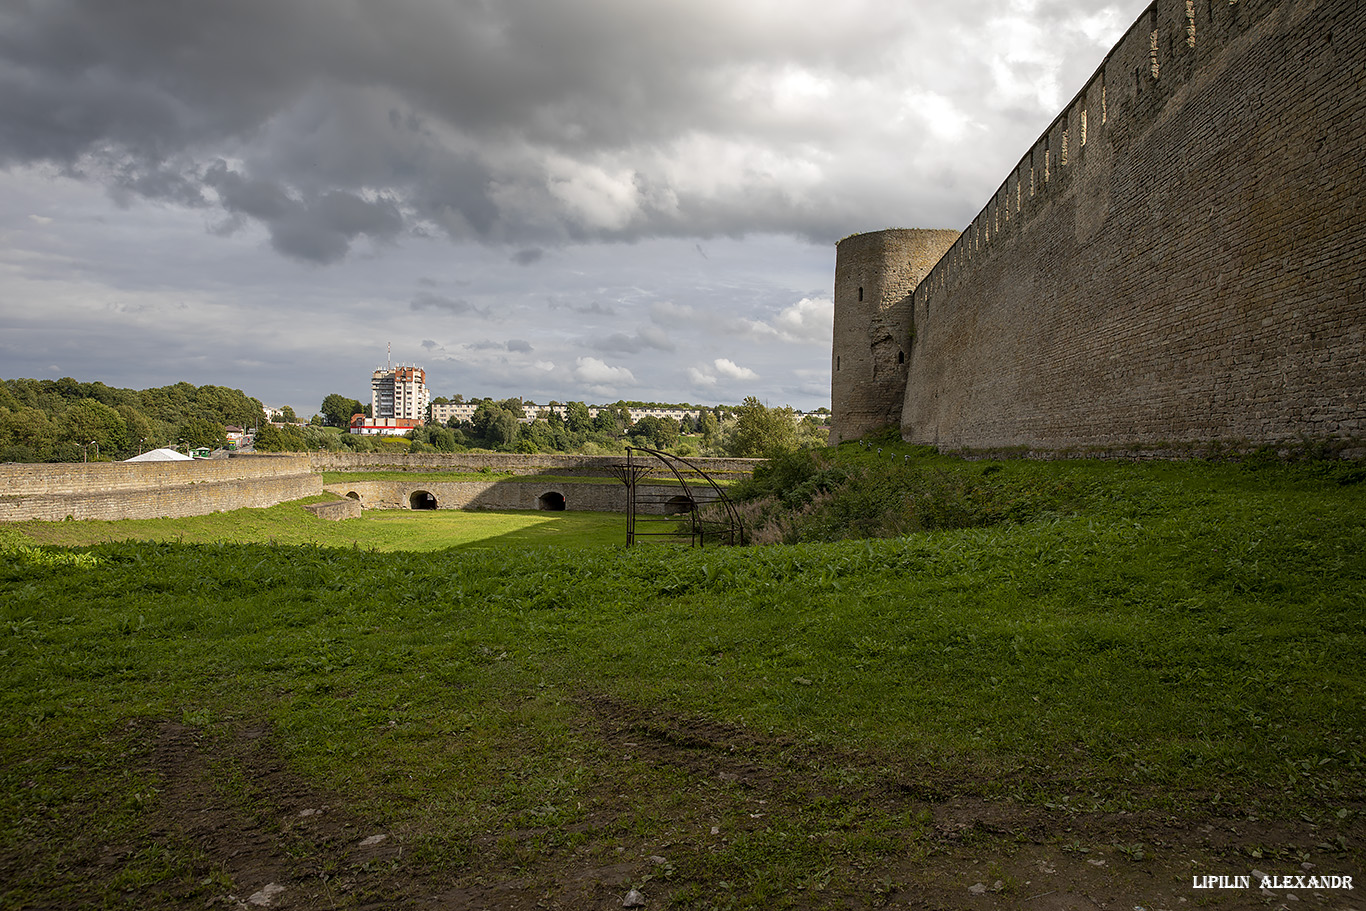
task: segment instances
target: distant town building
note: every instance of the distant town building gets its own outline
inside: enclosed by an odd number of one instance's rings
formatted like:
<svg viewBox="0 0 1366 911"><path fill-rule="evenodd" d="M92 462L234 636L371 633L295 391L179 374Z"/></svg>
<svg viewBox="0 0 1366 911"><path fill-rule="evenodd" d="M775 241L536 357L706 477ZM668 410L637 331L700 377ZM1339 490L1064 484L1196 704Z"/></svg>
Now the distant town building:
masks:
<svg viewBox="0 0 1366 911"><path fill-rule="evenodd" d="M430 405L432 423L446 425L453 418L460 422L470 421L478 407L477 403L464 402L460 403L439 403Z"/></svg>
<svg viewBox="0 0 1366 911"><path fill-rule="evenodd" d="M430 398L425 382L425 370L415 366L401 366L374 370L372 376L372 418L414 420L420 425L426 416Z"/></svg>
<svg viewBox="0 0 1366 911"><path fill-rule="evenodd" d="M480 401L455 403L437 403L430 406L431 421L435 424L446 425L454 418L457 422L471 421ZM631 423L635 422L646 416L671 419L681 422L685 419L696 420L704 408L628 407ZM552 413L563 417L567 416L568 406L564 404L539 405L528 403L523 405L521 423L532 423L543 415ZM794 412L794 418L799 421L808 417L814 418L822 424L828 419L828 412ZM596 418L603 407L597 406L588 406L589 418Z"/></svg>

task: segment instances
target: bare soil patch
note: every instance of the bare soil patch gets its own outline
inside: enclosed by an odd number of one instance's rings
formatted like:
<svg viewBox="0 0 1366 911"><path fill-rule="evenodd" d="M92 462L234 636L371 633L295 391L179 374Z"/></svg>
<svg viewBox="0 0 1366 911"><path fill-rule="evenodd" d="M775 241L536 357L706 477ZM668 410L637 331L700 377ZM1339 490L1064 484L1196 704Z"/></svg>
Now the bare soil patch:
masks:
<svg viewBox="0 0 1366 911"><path fill-rule="evenodd" d="M1038 909L1049 911L1215 908L1361 909L1362 808L1338 824L1240 818L1224 814L1088 813L983 798L974 781L935 781L923 774L891 775L860 767L858 753L825 751L744 728L646 710L600 696L582 696L580 737L596 739L603 758L573 839L557 849L508 850L509 844L535 844L544 830L484 832L457 863L443 863L407 849L406 837L360 815L344 796L320 790L290 770L266 725L212 732L170 721L138 730L147 769L161 784L147 839L189 851L197 860L191 873L126 895L133 907L279 908L619 909L632 886L644 895L647 907L747 907L724 876L739 843L761 843L776 830L795 828L838 805L849 821L811 839L813 868L803 884L764 904L790 908ZM1274 875L1350 874L1359 887L1354 890L1194 890L1196 875L1249 875L1253 869ZM878 846L858 850L860 819L915 819L917 824L877 833ZM109 846L89 876L112 877L143 845ZM652 829L627 823L645 809L675 814ZM855 785L833 783L831 768L853 770ZM669 794L650 793L650 776L669 783Z"/></svg>

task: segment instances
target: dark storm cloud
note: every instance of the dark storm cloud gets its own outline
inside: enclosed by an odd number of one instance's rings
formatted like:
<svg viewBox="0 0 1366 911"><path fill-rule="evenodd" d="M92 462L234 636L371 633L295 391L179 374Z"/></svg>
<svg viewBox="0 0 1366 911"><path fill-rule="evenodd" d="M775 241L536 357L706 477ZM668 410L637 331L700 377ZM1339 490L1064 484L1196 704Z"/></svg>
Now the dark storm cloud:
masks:
<svg viewBox="0 0 1366 911"><path fill-rule="evenodd" d="M530 265L542 259L544 255L544 250L537 248L526 248L518 251L512 255L511 260L520 265Z"/></svg>
<svg viewBox="0 0 1366 911"><path fill-rule="evenodd" d="M383 242L407 232L517 245L514 262L530 265L543 245L570 241L781 232L828 242L850 231L896 222L909 206L928 224L962 219L965 204L916 190L904 176L925 154L943 154L939 120L925 111L992 98L1001 78L1040 81L1033 58L1012 58L996 69L971 60L974 33L1007 14L986 1L914 4L680 0L546 4L532 0L398 0L346 3L335 0L238 0L225 4L168 0L15 0L0 7L0 166L44 163L104 185L123 203L138 197L221 210L219 234L247 221L261 223L278 253L309 262L336 262L363 236ZM1096 55L1065 53L1087 41L1077 14L1108 6L1100 0L1050 0L1021 15L1046 38L1052 54L1094 65ZM948 73L924 98L902 98L908 86ZM1069 96L1085 73L1068 72L1059 92ZM973 141L970 124L948 139Z"/></svg>
<svg viewBox="0 0 1366 911"><path fill-rule="evenodd" d="M378 239L391 239L400 231L402 220L396 205L388 199L369 201L345 191L333 190L311 199L297 198L279 183L247 177L230 169L220 160L206 170L202 181L216 191L223 208L234 215L243 215L259 220L267 226L273 247L280 253L300 259L324 263L335 261L345 255L353 239L362 234Z"/></svg>
<svg viewBox="0 0 1366 911"><path fill-rule="evenodd" d="M528 341L517 339L511 339L506 342L506 348L509 352L530 353L533 351L533 347Z"/></svg>

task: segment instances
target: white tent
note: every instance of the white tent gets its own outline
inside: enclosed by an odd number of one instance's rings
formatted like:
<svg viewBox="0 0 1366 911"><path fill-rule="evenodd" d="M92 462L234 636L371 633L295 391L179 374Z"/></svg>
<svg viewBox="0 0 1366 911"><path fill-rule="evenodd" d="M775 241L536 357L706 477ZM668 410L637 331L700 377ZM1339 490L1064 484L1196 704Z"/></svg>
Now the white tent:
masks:
<svg viewBox="0 0 1366 911"><path fill-rule="evenodd" d="M192 461L191 457L178 452L173 449L167 448L159 448L125 460L128 462L151 461Z"/></svg>

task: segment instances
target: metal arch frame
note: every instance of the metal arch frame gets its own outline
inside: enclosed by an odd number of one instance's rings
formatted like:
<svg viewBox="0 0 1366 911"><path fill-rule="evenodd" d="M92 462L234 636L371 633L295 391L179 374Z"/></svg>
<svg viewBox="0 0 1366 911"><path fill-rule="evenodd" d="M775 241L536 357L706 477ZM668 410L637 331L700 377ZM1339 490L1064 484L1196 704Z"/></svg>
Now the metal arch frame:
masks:
<svg viewBox="0 0 1366 911"><path fill-rule="evenodd" d="M673 475L690 505L688 509L690 546L704 547L707 530L699 515L698 499L675 463L679 463L696 473L716 495L713 501L722 504L726 517L725 528L719 535L722 544L733 545L745 543L744 525L739 512L722 489L705 470L683 457L644 447L627 446L627 464L614 466L614 471L627 488L627 547L634 546L637 536L662 536L681 537L682 533L676 530L653 532L637 532L637 485L639 480L655 470L655 466L638 464L633 453L638 452L650 455ZM676 522L677 518L670 518L669 522Z"/></svg>

